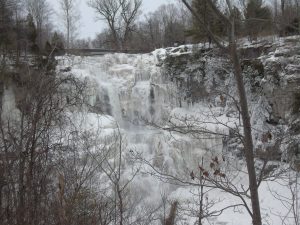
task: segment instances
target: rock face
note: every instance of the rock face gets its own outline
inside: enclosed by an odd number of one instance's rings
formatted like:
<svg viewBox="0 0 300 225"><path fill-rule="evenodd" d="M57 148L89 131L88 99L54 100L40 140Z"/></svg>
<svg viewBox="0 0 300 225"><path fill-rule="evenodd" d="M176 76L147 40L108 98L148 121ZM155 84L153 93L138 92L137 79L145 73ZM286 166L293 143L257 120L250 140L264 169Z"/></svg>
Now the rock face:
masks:
<svg viewBox="0 0 300 225"><path fill-rule="evenodd" d="M259 129L261 132L253 131L254 140L257 151L259 157L265 157L266 152L272 152L274 160L289 160L300 155L300 141L298 141L300 132L300 44L299 37L290 37L283 39L268 41L267 40L251 44L242 44L240 47L240 53L249 102L252 118L253 128ZM230 62L217 50L202 49L189 54L185 53L181 54L169 52L163 64L163 75L166 80L173 82L177 85L180 95L181 102L186 102L189 104L194 104L200 102L206 102L214 107L223 106L227 114L234 110L234 101L238 101L237 95ZM270 135L269 139L264 138L268 132ZM238 148L237 143L233 148Z"/></svg>
<svg viewBox="0 0 300 225"><path fill-rule="evenodd" d="M263 92L272 108L270 115L270 122L277 126L284 125L285 127L284 138L282 138L281 149L285 160L290 160L295 163L299 161L300 154L300 143L299 139L300 135L300 123L299 119L300 113L300 65L300 48L299 37L294 37L285 39L273 45L273 51L260 57L265 69L264 79L262 84Z"/></svg>
<svg viewBox="0 0 300 225"><path fill-rule="evenodd" d="M297 106L299 101L300 87L299 89L300 81L300 44L297 42L292 42L288 39L283 41L283 43L279 44L274 44L275 50L267 55L262 55L261 60L263 63L265 70L263 88L264 93L272 106L273 111L272 112L273 117L278 120L281 119L285 120L286 122L291 118L289 117L299 111L299 107Z"/></svg>
<svg viewBox="0 0 300 225"><path fill-rule="evenodd" d="M179 92L180 103L185 102L188 104L198 103L202 101L207 101L214 102L215 98L228 89L226 82L226 78L230 77L230 66L228 60L225 58L218 56L219 52L220 51L208 49L196 49L193 53L177 54L169 54L163 62L162 73L165 82L172 82L176 84Z"/></svg>

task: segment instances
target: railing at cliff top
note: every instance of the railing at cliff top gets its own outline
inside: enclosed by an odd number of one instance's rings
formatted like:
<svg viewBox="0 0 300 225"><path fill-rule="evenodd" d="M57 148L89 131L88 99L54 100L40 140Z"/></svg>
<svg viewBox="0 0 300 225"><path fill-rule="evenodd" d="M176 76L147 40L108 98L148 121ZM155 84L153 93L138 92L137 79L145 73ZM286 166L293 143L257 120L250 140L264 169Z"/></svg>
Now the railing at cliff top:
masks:
<svg viewBox="0 0 300 225"><path fill-rule="evenodd" d="M65 51L69 54L76 55L82 56L81 55L85 56L102 55L114 53L119 53L136 54L149 53L149 51L141 50L120 50L102 49L69 49Z"/></svg>

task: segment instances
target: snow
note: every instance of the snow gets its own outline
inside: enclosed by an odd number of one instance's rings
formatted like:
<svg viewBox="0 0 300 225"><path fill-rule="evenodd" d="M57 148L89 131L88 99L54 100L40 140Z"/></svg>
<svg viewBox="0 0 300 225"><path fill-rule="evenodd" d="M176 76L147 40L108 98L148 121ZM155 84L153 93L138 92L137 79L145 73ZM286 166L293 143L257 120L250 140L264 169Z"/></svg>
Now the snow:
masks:
<svg viewBox="0 0 300 225"><path fill-rule="evenodd" d="M124 136L124 148L122 154L124 161L122 176L129 181L138 167L138 172L129 186L136 198L142 197L142 201L135 207L154 207L162 203L164 195L170 201L179 201L180 207L188 207L197 208L195 193L198 188L192 185L177 185L164 182L165 177L158 179L152 168L138 161L136 156L140 156L158 170L179 178L187 182L191 182L189 175L191 171L197 171L201 158L205 157L205 165L209 166L209 160L215 156L221 157L223 153L223 140L221 136L213 133L229 134L230 129L238 128L242 134L242 129L238 116L225 113L228 108L220 107L220 100L216 99L216 104L212 106L208 103L202 102L192 105L186 102L183 107L179 107L178 100L178 91L174 85L163 82L161 76L161 69L157 64L162 62L169 55L175 56L188 54L192 53L193 45L166 49L158 49L150 54L138 55L114 54L108 54L104 56L59 58L60 67L72 66L71 74L87 82L88 88L89 103L94 107L99 99L101 106L106 109L101 112L92 112L87 109L82 112L70 112L70 116L81 131L98 132L100 139L111 135L119 130ZM282 225L281 218L289 214L290 208L282 206L282 201L275 198L269 191L289 194L287 185L281 185L276 181L262 182L259 190L263 220L263 224ZM229 208L221 215L204 220L204 225L246 225L251 224L251 219L244 207ZM247 184L246 168L242 162L232 156L231 165L224 164L233 177L234 183L241 192ZM230 205L242 203L240 199L218 189L208 191L208 199L216 201L211 210L221 209ZM260 98L253 106L252 123L256 130L266 130L263 118L268 117L268 112L261 107L265 104L265 98ZM196 134L185 135L168 131L173 126L186 125L193 128L202 129L211 133L204 138ZM198 218L182 214L183 224L194 224ZM152 123L161 125L163 129L147 125ZM276 52L266 60L276 60ZM286 224L294 224L288 216ZM258 138L254 145L262 145ZM229 76L227 81L230 86L231 82ZM250 47L249 43L244 45L245 48ZM215 63L222 65L217 59ZM249 198L246 202L250 205Z"/></svg>
<svg viewBox="0 0 300 225"><path fill-rule="evenodd" d="M19 117L20 119L20 113L16 106L14 90L13 89L10 85L8 88L4 88L4 91L2 99L2 107L1 116L3 121L11 122L11 120L13 121L18 119Z"/></svg>

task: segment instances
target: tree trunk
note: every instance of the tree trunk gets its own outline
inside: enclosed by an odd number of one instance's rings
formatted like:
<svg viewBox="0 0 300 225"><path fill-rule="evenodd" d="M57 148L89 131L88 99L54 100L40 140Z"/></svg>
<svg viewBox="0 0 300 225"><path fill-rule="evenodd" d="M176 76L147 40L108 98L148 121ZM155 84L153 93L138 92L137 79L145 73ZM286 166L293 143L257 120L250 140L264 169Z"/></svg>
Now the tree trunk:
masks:
<svg viewBox="0 0 300 225"><path fill-rule="evenodd" d="M170 210L170 212L168 217L165 221L165 225L175 225L175 220L177 209L178 203L177 201L173 202Z"/></svg>
<svg viewBox="0 0 300 225"><path fill-rule="evenodd" d="M281 9L282 17L284 17L285 11L285 0L281 0Z"/></svg>
<svg viewBox="0 0 300 225"><path fill-rule="evenodd" d="M110 25L110 29L111 31L113 40L111 41L113 41L115 50L122 50L122 47L121 47L117 32L112 22Z"/></svg>
<svg viewBox="0 0 300 225"><path fill-rule="evenodd" d="M204 206L203 208L204 194L204 184L203 173L204 172L200 171L200 181L199 179L200 183L200 203L199 208L200 206L198 220L198 225L203 225L202 223L203 217L203 213L204 209L203 211ZM204 162L203 156L201 162L201 166L202 168L204 163L203 160Z"/></svg>
<svg viewBox="0 0 300 225"><path fill-rule="evenodd" d="M247 99L246 94L239 57L238 55L236 43L232 35L231 40L230 48L231 52L231 59L233 63L234 67L234 73L237 84L237 87L240 101L241 113L243 123L244 137L244 149L247 167L248 173L250 193L251 197L252 209L252 215L253 225L262 225L261 219L260 206L258 194L258 188L256 178L256 173L254 163L254 150L252 137L251 130L251 126L249 113Z"/></svg>
<svg viewBox="0 0 300 225"><path fill-rule="evenodd" d="M67 50L69 50L70 46L70 22L68 18L67 20Z"/></svg>
<svg viewBox="0 0 300 225"><path fill-rule="evenodd" d="M119 208L120 218L119 225L123 225L124 222L123 221L124 211L123 198L119 185L119 182L117 185L117 191L119 202Z"/></svg>
<svg viewBox="0 0 300 225"><path fill-rule="evenodd" d="M24 152L20 152L20 157L19 174L19 178L18 183L19 181L18 188L18 199L17 216L17 223L20 224L24 224L25 220L24 219L25 215L24 211L25 211L25 190L24 177L25 161L25 157L23 153Z"/></svg>

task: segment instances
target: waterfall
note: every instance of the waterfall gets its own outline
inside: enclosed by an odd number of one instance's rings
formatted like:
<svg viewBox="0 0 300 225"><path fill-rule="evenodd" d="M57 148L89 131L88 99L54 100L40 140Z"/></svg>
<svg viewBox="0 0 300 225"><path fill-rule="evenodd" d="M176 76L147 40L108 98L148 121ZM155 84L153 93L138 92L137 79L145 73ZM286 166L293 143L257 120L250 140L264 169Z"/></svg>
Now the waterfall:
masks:
<svg viewBox="0 0 300 225"><path fill-rule="evenodd" d="M111 108L111 113L113 117L114 117L117 122L119 126L119 127L123 127L124 123L123 117L122 114L122 110L121 110L119 94L117 88L113 84L109 83L105 85L107 87L108 93L109 101Z"/></svg>
<svg viewBox="0 0 300 225"><path fill-rule="evenodd" d="M2 120L10 122L13 122L10 120L18 120L20 116L20 112L16 106L16 103L14 91L11 85L7 88L4 88L4 90L2 98L2 103L1 108L2 106L1 114Z"/></svg>
<svg viewBox="0 0 300 225"><path fill-rule="evenodd" d="M157 64L157 57L151 54L139 55L113 54L109 54L104 56L86 57L81 62L74 64L73 73L84 77L89 81L92 109L92 113L105 114L112 116L122 130L130 147L157 158L157 165L168 168L172 168L173 172L182 170L185 159L193 161L196 165L201 154L211 147L220 152L222 148L222 140L219 138L208 140L194 140L187 136L177 135L170 135L168 132L146 125L150 123L162 126L173 116L177 114L184 117L189 112L188 103L182 103L176 85L170 81L166 81L162 78L161 69ZM185 111L179 109L184 105L187 107ZM159 161L156 155L162 155Z"/></svg>

